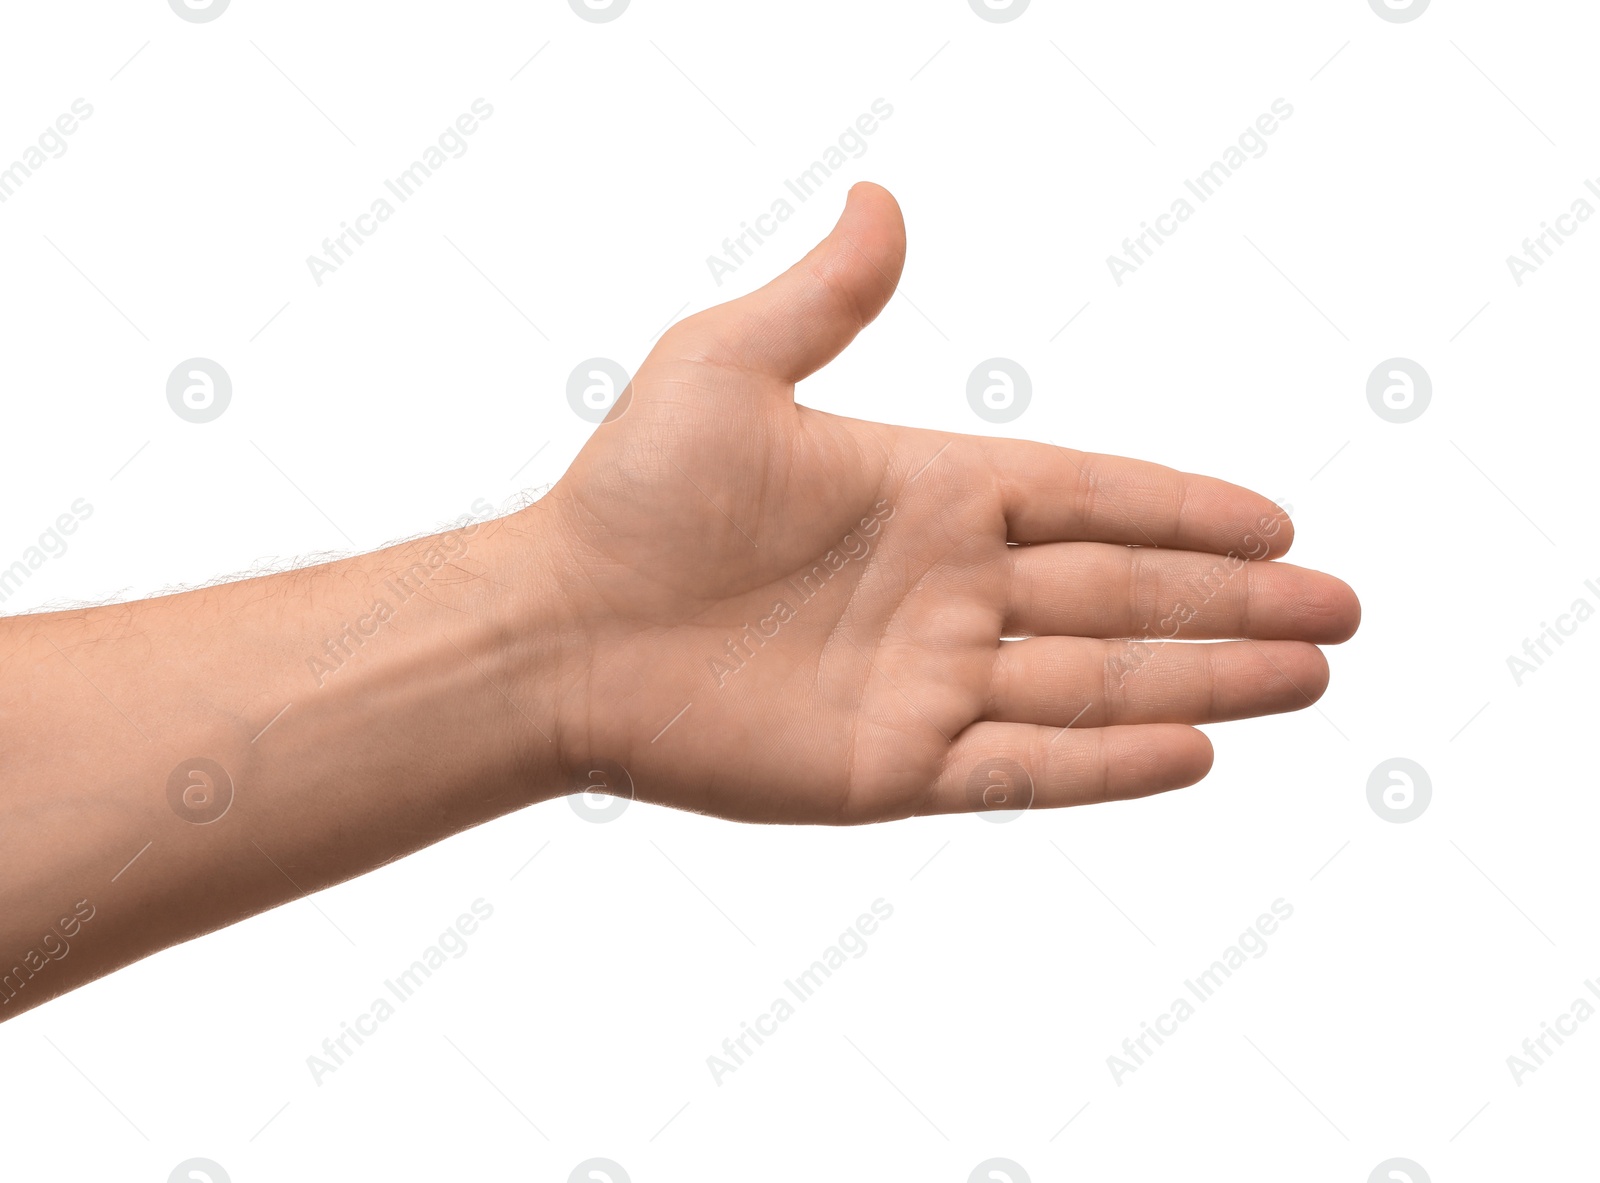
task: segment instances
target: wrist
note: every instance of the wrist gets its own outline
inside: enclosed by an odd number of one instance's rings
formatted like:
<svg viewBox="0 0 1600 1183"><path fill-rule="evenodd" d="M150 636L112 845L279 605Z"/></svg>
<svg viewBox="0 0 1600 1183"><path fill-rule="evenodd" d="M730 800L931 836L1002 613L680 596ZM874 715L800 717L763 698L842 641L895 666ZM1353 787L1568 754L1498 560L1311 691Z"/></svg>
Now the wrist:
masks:
<svg viewBox="0 0 1600 1183"><path fill-rule="evenodd" d="M642 694L648 698L645 673L657 673L638 657L634 638L619 632L603 590L605 573L618 574L614 563L584 547L579 524L585 520L560 484L536 504L488 525L493 532L484 545L506 593L500 600L494 648L503 655L507 677L520 687L521 700L539 704L538 730L529 738L531 720L512 715L513 736L526 760L520 767L524 783L537 785L537 800L587 791L635 796L634 765L640 757L640 722L634 717Z"/></svg>
<svg viewBox="0 0 1600 1183"><path fill-rule="evenodd" d="M576 567L567 538L546 501L510 515L464 528L474 587L456 607L470 616L473 626L450 654L476 684L493 731L482 739L498 752L496 763L529 804L570 793L571 727L582 715L574 709L584 679L590 641L573 589Z"/></svg>

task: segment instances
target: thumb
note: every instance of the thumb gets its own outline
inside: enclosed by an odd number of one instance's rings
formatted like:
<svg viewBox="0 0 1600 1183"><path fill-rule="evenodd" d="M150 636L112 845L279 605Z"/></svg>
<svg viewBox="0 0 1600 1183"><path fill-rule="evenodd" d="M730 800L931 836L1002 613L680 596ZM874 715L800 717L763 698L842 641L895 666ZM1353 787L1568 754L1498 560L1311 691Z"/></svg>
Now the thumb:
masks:
<svg viewBox="0 0 1600 1183"><path fill-rule="evenodd" d="M710 351L737 367L796 383L836 357L881 311L896 290L906 252L904 222L897 202L885 188L863 181L850 189L844 210L830 234L789 270L752 294L702 312L697 328L707 331Z"/></svg>

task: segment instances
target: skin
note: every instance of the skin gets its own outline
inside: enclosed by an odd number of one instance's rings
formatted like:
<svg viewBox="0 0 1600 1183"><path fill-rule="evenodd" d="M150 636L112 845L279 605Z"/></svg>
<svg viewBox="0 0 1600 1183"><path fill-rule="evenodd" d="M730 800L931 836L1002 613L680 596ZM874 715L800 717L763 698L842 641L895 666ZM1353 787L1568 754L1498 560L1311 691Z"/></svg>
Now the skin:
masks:
<svg viewBox="0 0 1600 1183"><path fill-rule="evenodd" d="M817 412L795 404L794 385L842 351L891 298L906 253L901 213L886 190L859 184L826 241L765 289L684 320L666 333L562 480L540 502L511 516L326 565L123 605L0 619L0 1000L3 1019L158 950L331 885L527 804L591 787L744 822L850 824L1024 803L1045 808L1138 797L1195 783L1212 767L1212 746L1197 724L1303 708L1324 692L1329 667L1317 646L1347 640L1359 622L1358 600L1341 580L1279 562L1294 532L1273 502L1237 486L1140 462L1040 445L886 426ZM187 774L196 756L222 766L221 784ZM994 760L1012 761L1022 775L994 778Z"/></svg>

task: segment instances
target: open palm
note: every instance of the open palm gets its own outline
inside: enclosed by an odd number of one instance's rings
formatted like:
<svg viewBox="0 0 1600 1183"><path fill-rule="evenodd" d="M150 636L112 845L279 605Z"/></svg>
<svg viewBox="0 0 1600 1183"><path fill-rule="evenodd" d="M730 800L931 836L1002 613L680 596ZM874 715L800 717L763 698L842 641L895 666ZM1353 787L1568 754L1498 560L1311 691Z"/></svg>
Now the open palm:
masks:
<svg viewBox="0 0 1600 1183"><path fill-rule="evenodd" d="M748 821L840 823L982 808L1048 807L1138 796L1191 784L1210 770L1212 746L1194 724L1302 708L1322 694L1329 670L1316 644L1346 640L1360 619L1355 595L1340 580L1277 562L1293 532L1273 502L1233 485L1149 464L1029 443L898 428L820 413L794 404L794 384L835 357L891 298L904 258L904 227L892 196L873 185L857 185L836 230L795 268L754 294L687 319L663 336L626 393L543 504L567 541L563 572L585 653L560 705L563 752L578 775L598 763L621 765L639 798Z"/></svg>

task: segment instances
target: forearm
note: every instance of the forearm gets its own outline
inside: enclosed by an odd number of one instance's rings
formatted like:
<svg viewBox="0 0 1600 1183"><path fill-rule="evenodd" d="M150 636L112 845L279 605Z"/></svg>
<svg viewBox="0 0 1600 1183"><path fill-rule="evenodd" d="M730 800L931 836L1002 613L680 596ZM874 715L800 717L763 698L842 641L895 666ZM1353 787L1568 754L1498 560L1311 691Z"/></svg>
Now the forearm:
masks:
<svg viewBox="0 0 1600 1183"><path fill-rule="evenodd" d="M563 791L556 721L568 635L536 509L335 563L136 603L0 620L0 1020L154 951L336 883L520 806Z"/></svg>

